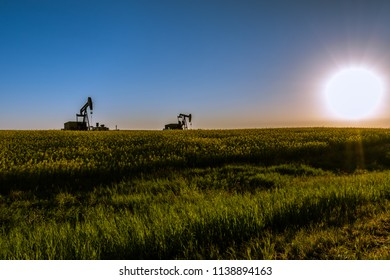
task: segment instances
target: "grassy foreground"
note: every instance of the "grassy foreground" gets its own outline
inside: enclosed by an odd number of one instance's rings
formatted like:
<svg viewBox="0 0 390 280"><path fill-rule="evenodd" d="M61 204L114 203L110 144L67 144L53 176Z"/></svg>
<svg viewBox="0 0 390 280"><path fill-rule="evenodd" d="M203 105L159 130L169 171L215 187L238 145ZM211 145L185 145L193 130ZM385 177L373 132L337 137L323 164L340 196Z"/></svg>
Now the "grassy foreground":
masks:
<svg viewBox="0 0 390 280"><path fill-rule="evenodd" d="M213 130L181 131L136 131L84 132L50 131L0 131L0 259L390 259L390 130L383 129L325 128L296 128L289 129Z"/></svg>

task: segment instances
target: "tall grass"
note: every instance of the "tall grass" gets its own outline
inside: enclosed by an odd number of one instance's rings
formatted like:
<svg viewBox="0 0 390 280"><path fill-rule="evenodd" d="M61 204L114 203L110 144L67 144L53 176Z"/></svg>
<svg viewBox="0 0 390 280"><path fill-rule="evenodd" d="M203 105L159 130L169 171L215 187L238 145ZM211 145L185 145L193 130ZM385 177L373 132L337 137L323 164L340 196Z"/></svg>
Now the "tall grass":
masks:
<svg viewBox="0 0 390 280"><path fill-rule="evenodd" d="M153 180L154 190L148 190L149 180L123 182L113 187L116 191L108 192L104 189L94 191L98 197L100 191L104 193L104 199L92 199L93 195L76 198L62 195L55 205L45 205L48 209L41 211L45 201L38 201L28 204L24 201L15 201L10 205L19 209L19 214L11 213L12 209L1 208L2 220L6 217L12 217L7 221L15 226L3 230L0 245L2 259L125 259L224 258L228 250L255 238L260 238L270 230L281 233L290 229L304 228L317 223L338 226L358 219L358 209L368 204L382 204L390 197L389 172L382 172L368 175L328 176L309 177L305 180L299 177L292 178L288 175L282 175L276 189L245 193L239 192L233 193L228 189L205 189L197 180L185 182L183 178L166 180ZM221 170L209 170L217 174ZM175 185L179 185L180 189L175 191ZM238 253L229 257L240 257ZM31 210L33 203L37 209Z"/></svg>

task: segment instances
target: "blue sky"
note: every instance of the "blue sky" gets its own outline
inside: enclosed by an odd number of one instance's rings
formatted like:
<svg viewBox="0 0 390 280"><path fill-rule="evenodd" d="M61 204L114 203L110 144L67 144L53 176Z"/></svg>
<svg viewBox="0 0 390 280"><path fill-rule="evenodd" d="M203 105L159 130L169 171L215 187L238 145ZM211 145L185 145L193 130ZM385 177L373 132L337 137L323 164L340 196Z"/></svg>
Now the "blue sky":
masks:
<svg viewBox="0 0 390 280"><path fill-rule="evenodd" d="M75 119L75 115L90 95L94 101L93 122L104 123L111 128L130 129L162 129L166 123L175 122L178 113L193 113L193 128L227 128L328 125L333 124L332 116L326 114L320 90L328 77L338 69L347 65L362 64L374 69L387 79L390 72L390 1L317 1L207 0L82 1L0 0L0 129L61 129L64 122ZM382 119L390 118L390 111L385 99L380 113L371 124L388 126Z"/></svg>

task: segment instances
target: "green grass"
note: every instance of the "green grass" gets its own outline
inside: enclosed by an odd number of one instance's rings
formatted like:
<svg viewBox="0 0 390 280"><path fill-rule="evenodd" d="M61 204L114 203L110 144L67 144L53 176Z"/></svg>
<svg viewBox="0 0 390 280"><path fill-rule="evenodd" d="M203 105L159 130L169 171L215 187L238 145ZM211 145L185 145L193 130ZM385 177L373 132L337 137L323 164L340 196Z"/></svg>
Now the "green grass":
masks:
<svg viewBox="0 0 390 280"><path fill-rule="evenodd" d="M370 129L298 128L285 129L182 131L76 132L54 131L4 131L0 133L0 259L389 259L390 231L390 167L390 131L383 129Z"/></svg>

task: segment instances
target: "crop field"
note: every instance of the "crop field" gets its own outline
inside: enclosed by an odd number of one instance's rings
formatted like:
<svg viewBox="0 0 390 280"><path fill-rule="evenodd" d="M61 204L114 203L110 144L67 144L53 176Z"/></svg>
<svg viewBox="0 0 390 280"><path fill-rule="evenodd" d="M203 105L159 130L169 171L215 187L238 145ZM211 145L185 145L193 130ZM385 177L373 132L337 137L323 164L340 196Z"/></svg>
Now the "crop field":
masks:
<svg viewBox="0 0 390 280"><path fill-rule="evenodd" d="M0 259L277 259L390 259L390 130L361 128L284 128L280 129L157 131L109 131L105 132L39 131L0 131Z"/></svg>

